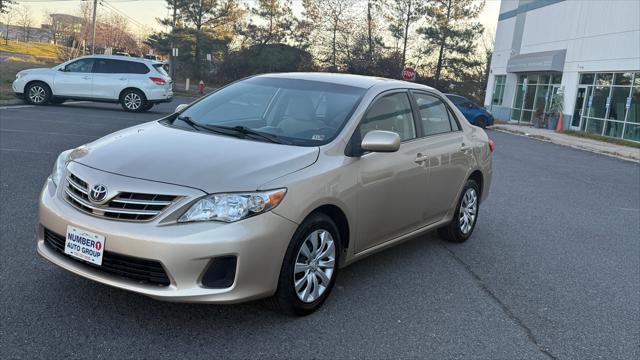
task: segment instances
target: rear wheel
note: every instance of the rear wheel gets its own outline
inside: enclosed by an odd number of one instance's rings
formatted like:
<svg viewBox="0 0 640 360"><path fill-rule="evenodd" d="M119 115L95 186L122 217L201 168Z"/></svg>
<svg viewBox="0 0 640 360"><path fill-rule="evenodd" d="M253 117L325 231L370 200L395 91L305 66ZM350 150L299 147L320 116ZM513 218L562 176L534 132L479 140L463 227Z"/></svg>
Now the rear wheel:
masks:
<svg viewBox="0 0 640 360"><path fill-rule="evenodd" d="M146 106L147 102L146 98L142 92L134 89L130 89L123 92L120 98L120 102L122 107L125 111L132 112L136 112L147 111L143 108Z"/></svg>
<svg viewBox="0 0 640 360"><path fill-rule="evenodd" d="M47 103L51 98L51 91L48 85L42 82L35 82L28 85L25 92L25 99L27 103L34 105L42 105Z"/></svg>
<svg viewBox="0 0 640 360"><path fill-rule="evenodd" d="M147 102L147 103L144 107L142 111L147 111L151 109L154 105L153 103Z"/></svg>
<svg viewBox="0 0 640 360"><path fill-rule="evenodd" d="M338 229L333 220L325 214L315 213L305 220L296 231L288 248L282 266L277 290L275 295L267 301L267 305L285 314L301 316L312 313L320 307L329 295L335 282L338 260L340 252L340 239Z"/></svg>
<svg viewBox="0 0 640 360"><path fill-rule="evenodd" d="M480 191L479 187L476 181L469 179L466 183L456 207L452 221L447 225L437 230L439 234L445 241L459 243L466 241L471 235L475 227L479 211Z"/></svg>

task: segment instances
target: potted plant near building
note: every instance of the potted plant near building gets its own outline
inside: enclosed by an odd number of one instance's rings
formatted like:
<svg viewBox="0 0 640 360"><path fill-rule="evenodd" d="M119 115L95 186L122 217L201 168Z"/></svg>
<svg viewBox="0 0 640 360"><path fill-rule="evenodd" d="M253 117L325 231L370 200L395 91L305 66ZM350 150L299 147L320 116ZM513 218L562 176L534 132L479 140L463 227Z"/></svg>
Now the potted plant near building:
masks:
<svg viewBox="0 0 640 360"><path fill-rule="evenodd" d="M548 109L548 119L547 128L552 130L556 128L560 115L563 111L564 97L563 92L560 91L554 94L552 98L551 103Z"/></svg>

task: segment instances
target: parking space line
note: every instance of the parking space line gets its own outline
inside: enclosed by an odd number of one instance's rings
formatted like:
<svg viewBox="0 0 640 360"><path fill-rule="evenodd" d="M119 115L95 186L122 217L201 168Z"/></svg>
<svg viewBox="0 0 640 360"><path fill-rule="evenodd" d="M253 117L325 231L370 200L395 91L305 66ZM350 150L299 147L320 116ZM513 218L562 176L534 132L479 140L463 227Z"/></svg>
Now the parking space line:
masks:
<svg viewBox="0 0 640 360"><path fill-rule="evenodd" d="M47 154L47 155L51 154L55 155L58 153L54 152L50 152L31 150L16 149L8 148L0 148L0 151L13 152L31 153L36 154Z"/></svg>
<svg viewBox="0 0 640 360"><path fill-rule="evenodd" d="M12 106L0 106L0 110L12 109L27 108L31 108L36 106L34 105L16 105Z"/></svg>
<svg viewBox="0 0 640 360"><path fill-rule="evenodd" d="M77 134L69 133L50 132L40 131L22 130L12 129L0 129L0 132L7 132L22 133L33 134L50 135L69 136L90 137L96 137L98 136L92 135Z"/></svg>

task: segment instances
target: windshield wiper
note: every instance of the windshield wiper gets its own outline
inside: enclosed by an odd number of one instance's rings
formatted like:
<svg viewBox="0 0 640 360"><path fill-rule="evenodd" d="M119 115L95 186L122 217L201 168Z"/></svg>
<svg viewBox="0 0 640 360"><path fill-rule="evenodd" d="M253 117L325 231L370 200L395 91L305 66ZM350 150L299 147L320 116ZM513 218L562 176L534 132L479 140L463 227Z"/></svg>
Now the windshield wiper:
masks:
<svg viewBox="0 0 640 360"><path fill-rule="evenodd" d="M181 120L196 130L202 130L210 132L242 138L249 136L256 137L273 143L282 144L291 144L288 142L275 135L253 130L244 126L237 126L231 127L219 125L205 124L201 124L194 121L191 117L185 116L179 116L175 119Z"/></svg>

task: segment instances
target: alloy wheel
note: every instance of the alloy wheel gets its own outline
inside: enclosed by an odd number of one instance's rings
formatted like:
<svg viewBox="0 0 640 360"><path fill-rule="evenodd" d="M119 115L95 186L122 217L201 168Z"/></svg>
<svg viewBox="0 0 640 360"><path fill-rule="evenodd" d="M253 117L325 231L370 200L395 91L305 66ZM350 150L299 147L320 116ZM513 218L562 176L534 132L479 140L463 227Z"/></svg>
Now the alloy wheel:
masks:
<svg viewBox="0 0 640 360"><path fill-rule="evenodd" d="M44 102L44 101L46 97L46 91L42 86L38 85L34 85L29 89L29 93L28 95L31 102L38 104Z"/></svg>
<svg viewBox="0 0 640 360"><path fill-rule="evenodd" d="M477 194L476 190L472 188L468 188L462 197L462 201L460 206L459 215L459 221L460 231L465 235L469 233L473 227L476 218L478 205L478 201Z"/></svg>
<svg viewBox="0 0 640 360"><path fill-rule="evenodd" d="M134 93L129 93L125 96L124 101L125 105L128 109L132 110L136 110L141 107L142 100L140 96L138 94Z"/></svg>
<svg viewBox="0 0 640 360"><path fill-rule="evenodd" d="M336 250L334 239L328 230L321 229L314 231L308 235L297 254L294 270L294 285L297 296L303 303L310 303L322 296L329 286L335 270L335 260Z"/></svg>

